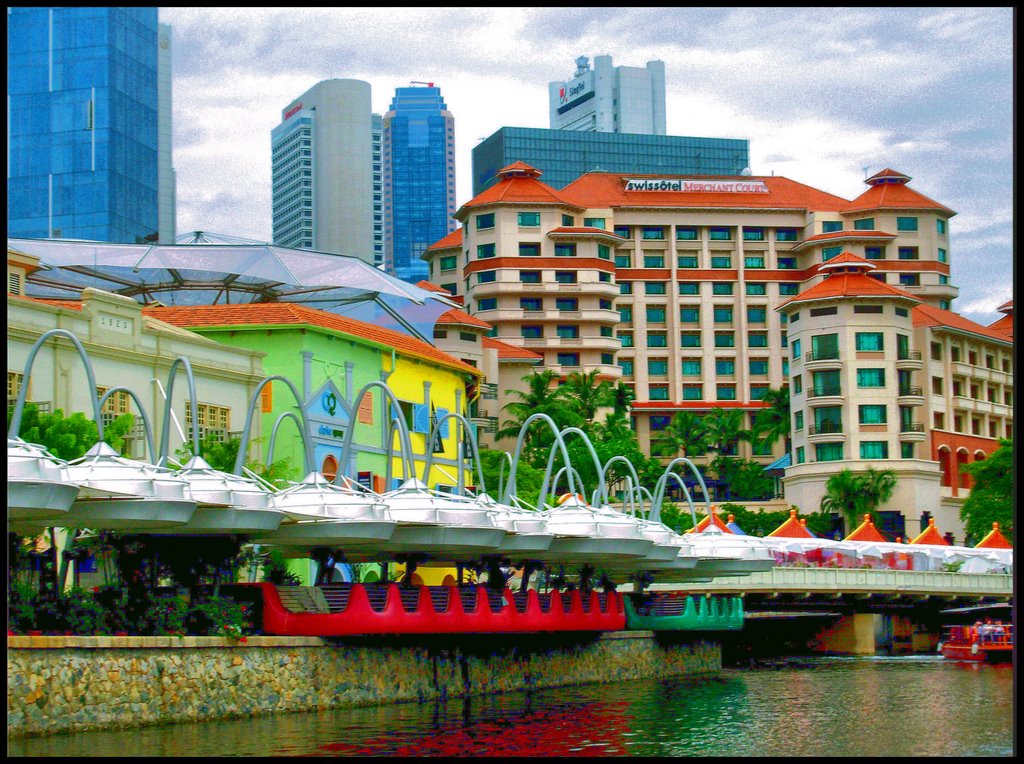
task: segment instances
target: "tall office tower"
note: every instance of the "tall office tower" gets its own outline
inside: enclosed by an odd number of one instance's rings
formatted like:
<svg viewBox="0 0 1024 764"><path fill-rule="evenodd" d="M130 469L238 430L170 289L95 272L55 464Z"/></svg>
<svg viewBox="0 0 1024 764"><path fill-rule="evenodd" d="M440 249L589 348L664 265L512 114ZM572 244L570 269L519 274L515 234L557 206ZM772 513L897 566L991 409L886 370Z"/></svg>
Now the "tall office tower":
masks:
<svg viewBox="0 0 1024 764"><path fill-rule="evenodd" d="M8 7L8 235L26 238L77 238L122 243L156 241L161 235L161 166L170 167L170 88L161 88L158 9L135 7ZM160 137L161 120L166 122L168 138L165 144ZM173 202L166 227L173 237Z"/></svg>
<svg viewBox="0 0 1024 764"><path fill-rule="evenodd" d="M319 82L282 109L282 122L271 131L273 242L285 246L358 257L368 262L373 262L373 213L371 88L368 82L345 79L333 79Z"/></svg>
<svg viewBox="0 0 1024 764"><path fill-rule="evenodd" d="M404 280L414 283L427 277L427 267L419 256L435 242L455 229L455 195L454 118L447 110L439 89L431 83L411 83L420 87L397 88L390 109L383 117L383 153L385 161L384 193L385 239L385 265L388 272Z"/></svg>
<svg viewBox="0 0 1024 764"><path fill-rule="evenodd" d="M665 70L663 61L650 61L643 67L612 66L612 56L602 55L594 57L594 68L590 69L588 58L583 56L576 59L577 69L571 80L549 82L550 124L552 129L666 135L665 84Z"/></svg>
<svg viewBox="0 0 1024 764"><path fill-rule="evenodd" d="M384 263L383 184L383 116L378 114L371 114L372 152L373 204L373 266L383 269Z"/></svg>
<svg viewBox="0 0 1024 764"><path fill-rule="evenodd" d="M160 243L175 243L176 233L176 175L172 160L172 35L171 26L159 23L158 28L158 190L158 230Z"/></svg>

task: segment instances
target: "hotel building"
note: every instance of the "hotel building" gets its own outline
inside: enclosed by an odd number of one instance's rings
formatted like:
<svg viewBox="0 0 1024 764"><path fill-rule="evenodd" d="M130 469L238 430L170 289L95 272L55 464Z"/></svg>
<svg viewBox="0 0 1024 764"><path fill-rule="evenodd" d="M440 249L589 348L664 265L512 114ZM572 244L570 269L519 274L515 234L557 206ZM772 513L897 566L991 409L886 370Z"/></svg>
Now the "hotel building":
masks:
<svg viewBox="0 0 1024 764"><path fill-rule="evenodd" d="M949 312L958 289L949 283L949 221L956 212L910 188L908 176L887 169L865 180L868 189L851 201L782 177L729 176L696 178L589 173L559 191L542 182L536 169L520 161L500 170L498 183L471 199L455 214L462 228L426 251L432 282L463 298L466 311L492 325L492 339L542 357L536 368L554 368L560 375L597 370L601 377L634 387L633 423L642 448L650 452L651 442L679 410L704 413L716 408L738 408L750 428L767 389L790 386L794 448L784 482L786 498L804 511L817 511L826 477L840 469L895 468L908 487L883 508L918 522L928 512L942 528L962 528L956 509L966 488L947 452L972 461L994 450L1012 429L1012 337ZM823 282L835 286L832 261L853 263L859 282L878 286L881 294L837 294L805 311L798 306L815 303ZM737 455L766 463L787 456L782 440L759 453L740 442ZM843 449L825 423L833 418L812 413L825 402L840 409ZM839 400L808 400L808 392L830 388L831 376L808 377L809 372L839 375ZM481 401L481 416L497 416L508 399L502 386L496 402ZM875 354L869 367L882 372L860 373L860 353ZM887 426L884 438L849 426ZM855 310L861 302L884 306L884 313ZM883 325L880 349L856 344L877 342L878 325ZM840 335L834 340L813 340L818 332ZM810 316L810 309L833 308L835 313ZM837 347L841 368L825 355ZM928 487L915 499L915 483ZM884 422L877 421L882 406L888 407Z"/></svg>
<svg viewBox="0 0 1024 764"><path fill-rule="evenodd" d="M643 67L613 66L611 55L599 55L594 58L594 68L590 69L589 58L582 56L576 59L577 68L571 80L549 82L550 125L552 129L565 130L666 135L665 68L663 61L650 61Z"/></svg>

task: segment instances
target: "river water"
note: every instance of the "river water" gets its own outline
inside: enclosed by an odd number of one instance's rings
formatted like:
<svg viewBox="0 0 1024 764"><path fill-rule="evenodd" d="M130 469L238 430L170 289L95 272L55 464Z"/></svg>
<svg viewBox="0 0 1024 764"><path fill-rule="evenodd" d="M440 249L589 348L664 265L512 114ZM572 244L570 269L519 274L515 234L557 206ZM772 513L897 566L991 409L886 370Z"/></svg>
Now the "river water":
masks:
<svg viewBox="0 0 1024 764"><path fill-rule="evenodd" d="M742 668L727 668L715 679L666 679L583 686L442 702L314 712L245 719L8 740L9 756L504 756L1011 756L1015 752L1013 673L1011 666L957 664L933 656L862 658L789 658Z"/></svg>

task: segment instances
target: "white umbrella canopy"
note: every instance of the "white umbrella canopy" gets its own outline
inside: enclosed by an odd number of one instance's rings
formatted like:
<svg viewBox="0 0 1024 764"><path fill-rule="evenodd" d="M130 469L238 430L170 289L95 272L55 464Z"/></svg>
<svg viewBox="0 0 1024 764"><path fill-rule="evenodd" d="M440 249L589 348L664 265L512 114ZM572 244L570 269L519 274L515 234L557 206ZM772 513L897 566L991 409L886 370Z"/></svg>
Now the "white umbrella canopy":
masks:
<svg viewBox="0 0 1024 764"><path fill-rule="evenodd" d="M34 521L59 518L67 513L79 492L79 487L70 481L66 462L50 454L43 446L26 442L18 438L8 438L7 498L8 527L21 521L33 521L33 526L38 525Z"/></svg>

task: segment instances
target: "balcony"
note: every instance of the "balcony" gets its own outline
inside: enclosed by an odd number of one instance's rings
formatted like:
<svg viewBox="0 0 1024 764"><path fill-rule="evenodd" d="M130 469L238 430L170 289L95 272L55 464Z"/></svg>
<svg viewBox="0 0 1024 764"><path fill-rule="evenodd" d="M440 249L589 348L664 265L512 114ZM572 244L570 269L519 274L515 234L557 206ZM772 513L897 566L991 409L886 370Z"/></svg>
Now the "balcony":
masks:
<svg viewBox="0 0 1024 764"><path fill-rule="evenodd" d="M815 406L836 405L841 405L843 398L840 385L833 385L831 386L823 386L808 388L807 393L808 403Z"/></svg>
<svg viewBox="0 0 1024 764"><path fill-rule="evenodd" d="M924 404L923 390L919 387L904 386L899 388L897 401L898 405L920 406Z"/></svg>
<svg viewBox="0 0 1024 764"><path fill-rule="evenodd" d="M812 351L805 353L805 366L808 371L835 369L840 369L842 365L838 351L831 350L823 351Z"/></svg>
<svg viewBox="0 0 1024 764"><path fill-rule="evenodd" d="M913 351L905 351L897 354L896 367L899 370L920 370L923 366L923 359L921 351L911 350Z"/></svg>
<svg viewBox="0 0 1024 764"><path fill-rule="evenodd" d="M829 442L840 441L844 439L842 422L833 420L823 420L822 422L809 424L807 429L808 441L810 443Z"/></svg>
<svg viewBox="0 0 1024 764"><path fill-rule="evenodd" d="M922 422L906 421L900 423L899 440L907 442L920 442L926 439L925 427Z"/></svg>

